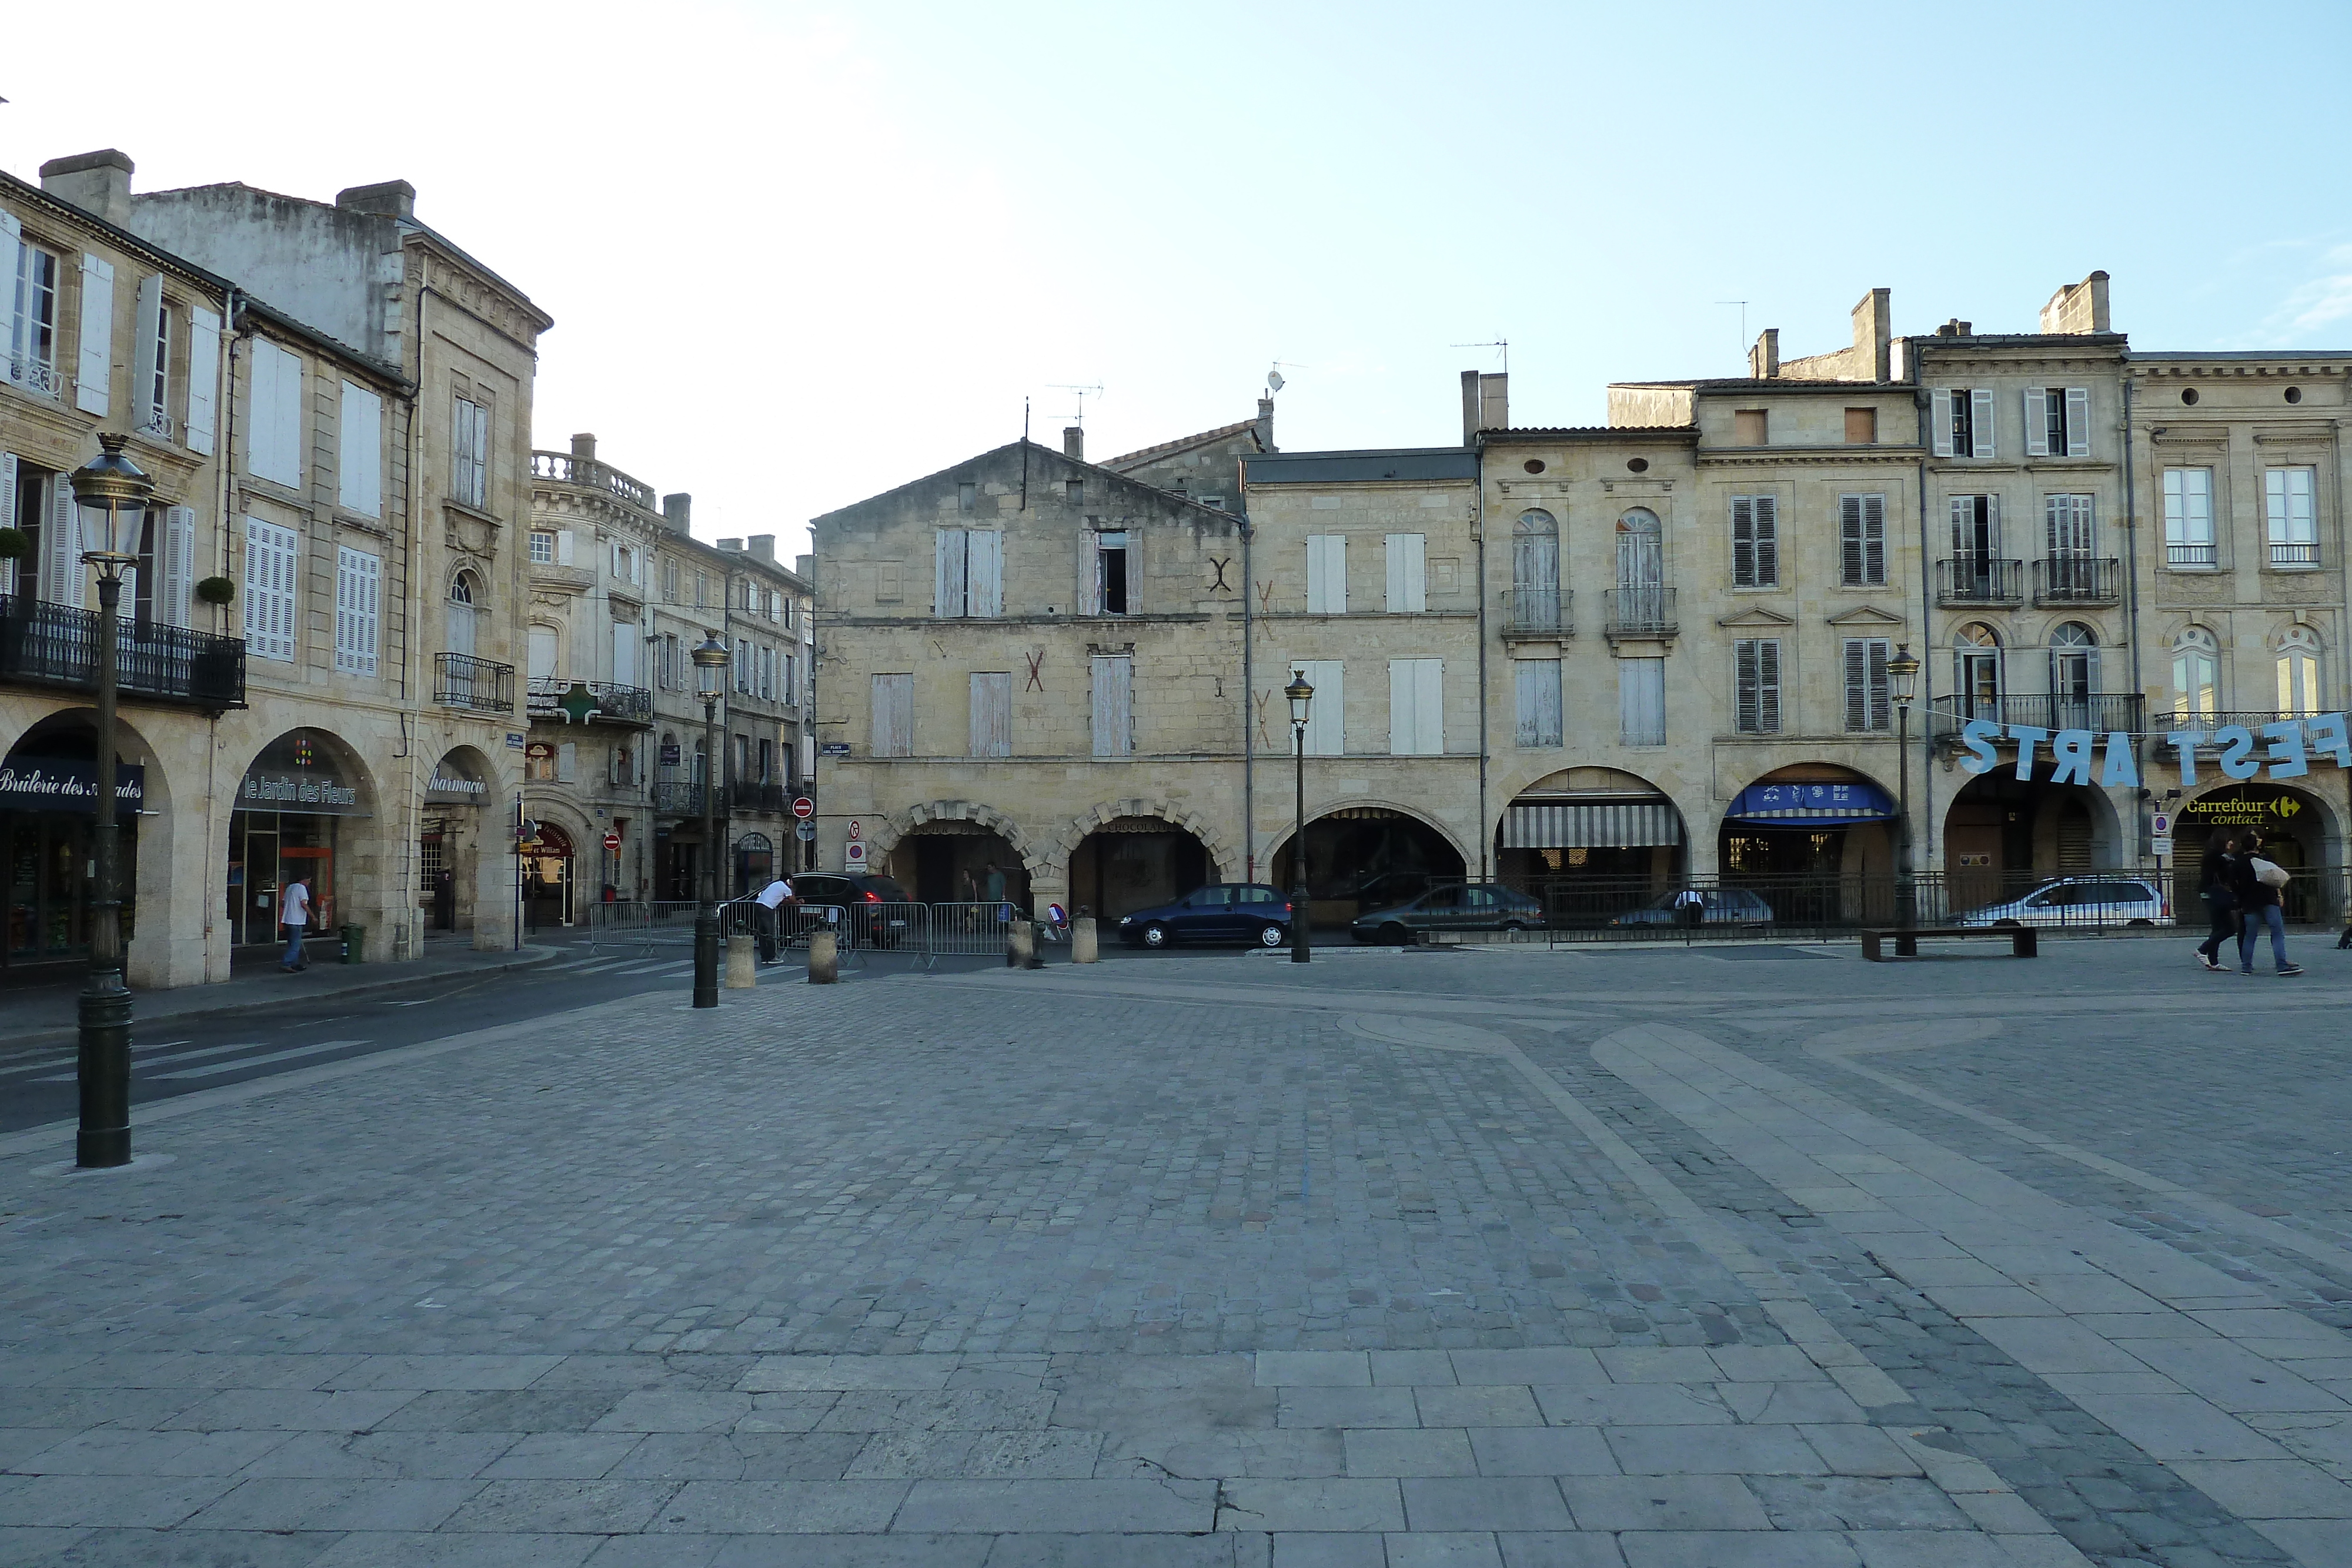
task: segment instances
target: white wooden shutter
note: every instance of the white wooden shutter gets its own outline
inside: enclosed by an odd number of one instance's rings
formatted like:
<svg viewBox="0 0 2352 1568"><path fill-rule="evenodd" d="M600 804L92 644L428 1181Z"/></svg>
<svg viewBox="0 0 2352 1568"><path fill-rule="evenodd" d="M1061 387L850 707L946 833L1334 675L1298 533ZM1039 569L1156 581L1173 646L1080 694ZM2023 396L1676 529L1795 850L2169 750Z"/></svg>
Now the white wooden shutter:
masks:
<svg viewBox="0 0 2352 1568"><path fill-rule="evenodd" d="M1864 497L1857 495L1846 495L1840 497L1840 535L1841 580L1843 585L1859 585L1868 580L1865 576L1863 507Z"/></svg>
<svg viewBox="0 0 2352 1568"><path fill-rule="evenodd" d="M556 672L557 632L551 627L532 625L527 631L527 677L531 680L552 679Z"/></svg>
<svg viewBox="0 0 2352 1568"><path fill-rule="evenodd" d="M1078 553L1075 612L1081 615L1096 615L1101 612L1099 554L1099 534L1087 528L1077 535Z"/></svg>
<svg viewBox="0 0 2352 1568"><path fill-rule="evenodd" d="M1336 757L1345 754L1345 699L1342 662L1339 661L1291 661L1285 668L1303 673L1315 693L1309 710L1309 720L1303 738L1306 755ZM1276 701L1281 702L1278 685Z"/></svg>
<svg viewBox="0 0 2352 1568"><path fill-rule="evenodd" d="M1664 743L1664 658L1622 658L1617 661L1620 672L1621 741L1627 745L1661 745Z"/></svg>
<svg viewBox="0 0 2352 1568"><path fill-rule="evenodd" d="M1091 732L1093 756L1099 758L1118 758L1133 754L1132 659L1127 655L1094 655L1091 659L1092 696Z"/></svg>
<svg viewBox="0 0 2352 1568"><path fill-rule="evenodd" d="M557 530L556 538L556 563L564 566L572 566L574 559L574 534L572 530Z"/></svg>
<svg viewBox="0 0 2352 1568"><path fill-rule="evenodd" d="M1391 613L1414 613L1426 612L1425 535L1418 533L1401 533L1386 535L1386 610Z"/></svg>
<svg viewBox="0 0 2352 1568"><path fill-rule="evenodd" d="M258 476L291 487L299 487L301 475L300 450L305 371L299 357L257 338L251 343L247 470Z"/></svg>
<svg viewBox="0 0 2352 1568"><path fill-rule="evenodd" d="M171 507L164 511L162 535L161 569L156 613L165 623L184 628L191 624L192 590L195 576L194 551L194 509L187 507Z"/></svg>
<svg viewBox="0 0 2352 1568"><path fill-rule="evenodd" d="M472 505L486 507L488 504L487 486L490 435L488 404L477 403L472 406L473 434L472 452L474 465L471 497Z"/></svg>
<svg viewBox="0 0 2352 1568"><path fill-rule="evenodd" d="M76 406L84 412L105 417L110 412L114 275L111 262L85 252L80 264L81 283L79 347Z"/></svg>
<svg viewBox="0 0 2352 1568"><path fill-rule="evenodd" d="M0 452L0 527L15 528L17 517L18 460L14 454ZM0 598L13 598L16 595L17 566L12 561L0 566Z"/></svg>
<svg viewBox="0 0 2352 1568"><path fill-rule="evenodd" d="M2090 427L2087 388L2067 388L2064 392L2065 432L2067 447L2066 455L2079 457L2090 455Z"/></svg>
<svg viewBox="0 0 2352 1568"><path fill-rule="evenodd" d="M1347 611L1346 537L1341 535L1310 535L1307 540L1307 609L1308 613L1342 614Z"/></svg>
<svg viewBox="0 0 2352 1568"><path fill-rule="evenodd" d="M1752 497L1755 583L1761 588L1778 585L1777 533L1777 497L1769 495Z"/></svg>
<svg viewBox="0 0 2352 1568"><path fill-rule="evenodd" d="M563 742L559 744L557 751L557 779L559 782L570 783L576 781L577 756L577 745L573 742Z"/></svg>
<svg viewBox="0 0 2352 1568"><path fill-rule="evenodd" d="M273 405L279 358L270 345L257 338L249 340L247 356L248 386L247 418L247 472L265 476L276 474L278 465L272 450L277 427L267 412Z"/></svg>
<svg viewBox="0 0 2352 1568"><path fill-rule="evenodd" d="M130 417L134 425L169 430L164 422L168 412L156 396L157 351L163 311L162 276L156 273L143 277L136 289L134 317L133 372L131 389Z"/></svg>
<svg viewBox="0 0 2352 1568"><path fill-rule="evenodd" d="M613 662L613 681L617 685L634 686L637 684L637 652L639 630L635 621L611 622Z"/></svg>
<svg viewBox="0 0 2352 1568"><path fill-rule="evenodd" d="M1846 729L1858 732L1882 731L1890 727L1891 690L1886 667L1889 645L1885 639L1845 639L1843 643Z"/></svg>
<svg viewBox="0 0 2352 1568"><path fill-rule="evenodd" d="M208 308L192 308L190 319L185 444L190 450L210 455L215 448L222 318Z"/></svg>
<svg viewBox="0 0 2352 1568"><path fill-rule="evenodd" d="M912 673L877 674L871 677L871 753L877 758L912 756Z"/></svg>
<svg viewBox="0 0 2352 1568"><path fill-rule="evenodd" d="M1731 541L1734 587L1752 587L1757 583L1753 500L1747 497L1733 497L1730 501L1731 512Z"/></svg>
<svg viewBox="0 0 2352 1568"><path fill-rule="evenodd" d="M377 674L381 570L379 558L370 553L339 546L337 561L335 665L340 672L370 676Z"/></svg>
<svg viewBox="0 0 2352 1568"><path fill-rule="evenodd" d="M344 380L341 383L339 424L339 503L346 508L371 517L381 517L382 431L383 400L379 394Z"/></svg>
<svg viewBox="0 0 2352 1568"><path fill-rule="evenodd" d="M41 598L47 601L79 608L84 607L87 567L81 557L79 515L67 477L59 474L50 477L48 514L41 539Z"/></svg>
<svg viewBox="0 0 2352 1568"><path fill-rule="evenodd" d="M1952 392L1946 389L1935 389L1930 392L1930 429L1932 451L1935 456L1948 457L1955 455L1951 402Z"/></svg>
<svg viewBox="0 0 2352 1568"><path fill-rule="evenodd" d="M1001 530L973 530L967 537L967 613L976 617L997 617L1003 614L1003 549L1004 535Z"/></svg>
<svg viewBox="0 0 2352 1568"><path fill-rule="evenodd" d="M1987 389L1977 389L1971 392L1971 416L1972 456L1981 459L1993 459L1996 455L1994 399L1992 392Z"/></svg>
<svg viewBox="0 0 2352 1568"><path fill-rule="evenodd" d="M1005 673L982 673L970 675L970 755L975 758L1002 758L1011 756L1012 676Z"/></svg>
<svg viewBox="0 0 2352 1568"><path fill-rule="evenodd" d="M1517 744L1525 747L1559 746L1562 740L1560 662L1556 659L1527 659L1513 661L1517 725Z"/></svg>
<svg viewBox="0 0 2352 1568"><path fill-rule="evenodd" d="M245 632L248 651L253 656L291 661L295 656L295 593L298 540L295 531L248 516L246 519L246 580L243 585Z"/></svg>
<svg viewBox="0 0 2352 1568"><path fill-rule="evenodd" d="M2030 387L2024 390L2025 449L2027 456L2045 456L2050 455L2048 441L2048 388Z"/></svg>
<svg viewBox="0 0 2352 1568"><path fill-rule="evenodd" d="M5 290L0 297L0 376L14 384L21 382L21 371L11 352L16 325L14 295L20 264L21 222L14 214L0 209L0 290ZM13 526L14 512L6 513L7 526Z"/></svg>
<svg viewBox="0 0 2352 1568"><path fill-rule="evenodd" d="M935 616L945 618L961 617L967 612L968 556L967 529L944 528L935 530Z"/></svg>
<svg viewBox="0 0 2352 1568"><path fill-rule="evenodd" d="M1882 493L1862 496L1863 575L1861 581L1871 586L1887 583L1886 555L1885 498Z"/></svg>
<svg viewBox="0 0 2352 1568"><path fill-rule="evenodd" d="M1441 755L1443 751L1442 681L1443 660L1429 659L1391 659L1391 755Z"/></svg>

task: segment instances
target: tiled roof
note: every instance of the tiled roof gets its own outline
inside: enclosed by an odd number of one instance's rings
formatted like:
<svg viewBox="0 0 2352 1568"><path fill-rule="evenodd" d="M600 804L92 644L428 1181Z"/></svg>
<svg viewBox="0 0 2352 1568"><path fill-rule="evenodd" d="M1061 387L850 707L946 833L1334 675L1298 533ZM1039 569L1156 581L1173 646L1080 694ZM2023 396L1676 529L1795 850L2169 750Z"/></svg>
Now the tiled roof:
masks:
<svg viewBox="0 0 2352 1568"><path fill-rule="evenodd" d="M1105 460L1100 465L1116 470L1130 465L1140 465L1157 458L1253 431L1257 422L1253 419L1148 447Z"/></svg>

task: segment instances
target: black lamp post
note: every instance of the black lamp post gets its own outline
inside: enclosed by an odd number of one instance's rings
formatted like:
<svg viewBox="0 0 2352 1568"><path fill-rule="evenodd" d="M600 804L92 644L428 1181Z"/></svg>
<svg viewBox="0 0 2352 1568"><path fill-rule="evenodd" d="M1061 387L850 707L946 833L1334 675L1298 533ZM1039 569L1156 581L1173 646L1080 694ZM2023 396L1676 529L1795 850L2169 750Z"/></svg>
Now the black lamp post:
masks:
<svg viewBox="0 0 2352 1568"><path fill-rule="evenodd" d="M713 632L691 652L698 693L705 709L706 733L703 790L703 869L700 904L695 925L692 1007L698 1009L719 1006L719 918L717 906L719 845L716 809L721 754L716 715L730 655L727 644Z"/></svg>
<svg viewBox="0 0 2352 1568"><path fill-rule="evenodd" d="M100 598L99 638L96 650L97 721L93 839L95 877L90 908L89 973L78 1004L79 1118L76 1164L84 1168L121 1166L131 1160L129 1120L131 998L122 978L119 877L116 755L119 605L123 571L137 565L142 524L154 486L148 476L122 454L126 436L104 433L101 455L69 477L79 517L83 561L96 569Z"/></svg>
<svg viewBox="0 0 2352 1568"><path fill-rule="evenodd" d="M1303 781L1304 735L1315 690L1301 670L1294 670L1294 681L1285 689L1294 727L1297 825L1294 840L1292 907L1292 962L1298 964L1309 963L1308 904Z"/></svg>
<svg viewBox="0 0 2352 1568"><path fill-rule="evenodd" d="M1896 854L1896 884L1899 925L1906 928L1916 925L1916 892L1908 795L1908 718L1921 662L1908 653L1907 644L1901 644L1886 666L1898 715L1899 786Z"/></svg>

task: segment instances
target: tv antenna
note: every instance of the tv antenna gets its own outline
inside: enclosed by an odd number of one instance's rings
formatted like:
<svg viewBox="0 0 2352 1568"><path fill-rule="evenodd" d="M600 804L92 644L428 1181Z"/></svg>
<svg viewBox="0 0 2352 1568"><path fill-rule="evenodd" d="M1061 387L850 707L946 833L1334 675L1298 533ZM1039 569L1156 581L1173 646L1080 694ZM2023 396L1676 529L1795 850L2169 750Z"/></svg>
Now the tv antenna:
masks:
<svg viewBox="0 0 2352 1568"><path fill-rule="evenodd" d="M1070 391L1074 392L1077 405L1076 413L1071 416L1074 424L1083 427L1084 407L1086 396L1091 393L1099 400L1105 393L1105 388L1099 383L1079 385L1067 383L1049 383L1049 389Z"/></svg>
<svg viewBox="0 0 2352 1568"><path fill-rule="evenodd" d="M1717 301L1714 303L1723 307L1737 306L1740 310L1739 326L1739 351L1744 357L1749 349L1749 341L1746 330L1746 309L1750 302L1743 299Z"/></svg>
<svg viewBox="0 0 2352 1568"><path fill-rule="evenodd" d="M1468 347L1489 348L1498 350L1503 372L1508 374L1508 340L1499 335L1496 340L1483 342L1461 343L1449 345L1454 347Z"/></svg>
<svg viewBox="0 0 2352 1568"><path fill-rule="evenodd" d="M1273 361L1265 380L1265 385L1270 392L1279 392L1286 383L1282 371L1286 368L1312 368L1298 362Z"/></svg>

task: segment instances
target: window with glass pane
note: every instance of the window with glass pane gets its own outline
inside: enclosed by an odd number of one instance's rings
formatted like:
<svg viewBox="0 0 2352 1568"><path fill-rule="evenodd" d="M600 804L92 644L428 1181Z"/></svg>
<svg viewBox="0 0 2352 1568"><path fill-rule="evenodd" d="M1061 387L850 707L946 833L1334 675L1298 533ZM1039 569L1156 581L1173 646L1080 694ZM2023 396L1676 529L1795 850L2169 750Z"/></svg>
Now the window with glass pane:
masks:
<svg viewBox="0 0 2352 1568"><path fill-rule="evenodd" d="M2281 716L2309 716L2320 712L2318 647L2316 638L2309 632L2299 628L2284 638L2276 664L2277 710Z"/></svg>
<svg viewBox="0 0 2352 1568"><path fill-rule="evenodd" d="M2173 642L2174 721L2179 723L2211 719L2220 709L2218 639L2207 629L2192 626L2185 629Z"/></svg>
<svg viewBox="0 0 2352 1568"><path fill-rule="evenodd" d="M536 564L552 564L555 559L555 538L553 532L542 531L533 531L530 536L530 559Z"/></svg>
<svg viewBox="0 0 2352 1568"><path fill-rule="evenodd" d="M2163 485L2167 558L2168 566L2197 567L2217 564L2211 504L2211 470L2205 468L2168 468L2164 471Z"/></svg>
<svg viewBox="0 0 2352 1568"><path fill-rule="evenodd" d="M2316 566L2318 559L2314 507L2315 471L2307 467L2272 468L2265 472L2265 498L2270 564L2274 567Z"/></svg>

